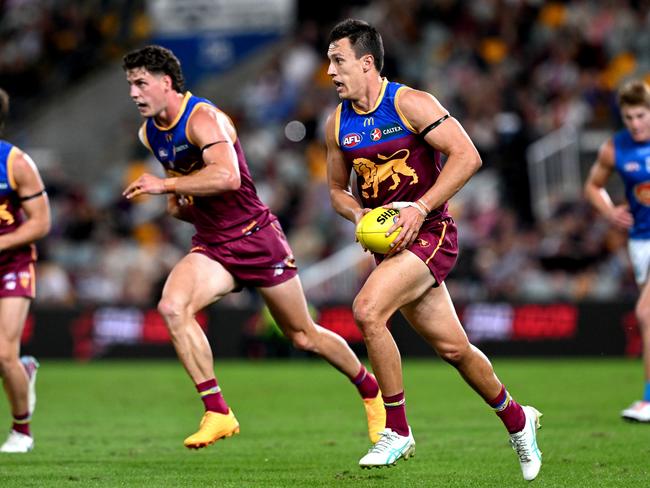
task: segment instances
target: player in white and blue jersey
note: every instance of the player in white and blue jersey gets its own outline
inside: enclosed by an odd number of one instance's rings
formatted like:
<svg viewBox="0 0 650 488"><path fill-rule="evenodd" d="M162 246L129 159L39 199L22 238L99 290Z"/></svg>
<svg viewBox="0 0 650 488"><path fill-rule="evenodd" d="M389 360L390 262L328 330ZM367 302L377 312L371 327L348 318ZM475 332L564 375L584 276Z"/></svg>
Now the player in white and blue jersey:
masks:
<svg viewBox="0 0 650 488"><path fill-rule="evenodd" d="M650 86L642 81L631 81L623 86L618 92L618 102L625 128L619 131L602 145L585 184L585 195L598 212L616 227L627 230L629 234L628 248L640 294L636 304L635 310L642 336L645 383L642 399L634 402L631 406L621 412L621 416L627 420L642 422L650 422L650 286L648 286L648 271L650 267ZM618 205L613 204L605 186L615 169L625 185L626 203Z"/></svg>

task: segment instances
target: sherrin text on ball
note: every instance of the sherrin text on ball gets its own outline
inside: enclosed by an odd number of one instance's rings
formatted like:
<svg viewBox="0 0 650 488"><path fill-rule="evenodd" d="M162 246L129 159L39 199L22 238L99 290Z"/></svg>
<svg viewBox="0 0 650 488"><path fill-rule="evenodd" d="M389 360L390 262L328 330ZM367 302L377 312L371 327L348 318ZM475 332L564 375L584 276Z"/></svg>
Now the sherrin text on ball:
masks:
<svg viewBox="0 0 650 488"><path fill-rule="evenodd" d="M397 229L387 237L386 234L397 220L399 215L399 210L391 208L378 207L365 214L358 223L356 229L356 237L360 244L366 249L379 254L387 254L391 249L390 244L395 240L400 231L401 227Z"/></svg>

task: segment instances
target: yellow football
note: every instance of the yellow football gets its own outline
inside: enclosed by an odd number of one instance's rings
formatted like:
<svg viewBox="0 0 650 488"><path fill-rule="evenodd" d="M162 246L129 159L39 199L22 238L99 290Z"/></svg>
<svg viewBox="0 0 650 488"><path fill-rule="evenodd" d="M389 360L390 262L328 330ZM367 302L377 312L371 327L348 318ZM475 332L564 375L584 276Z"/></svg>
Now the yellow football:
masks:
<svg viewBox="0 0 650 488"><path fill-rule="evenodd" d="M375 253L382 254L388 253L391 249L390 245L395 239L399 233L401 227L397 229L390 235L386 236L387 232L397 220L399 215L399 210L395 209L378 207L365 214L356 226L356 238L363 247Z"/></svg>

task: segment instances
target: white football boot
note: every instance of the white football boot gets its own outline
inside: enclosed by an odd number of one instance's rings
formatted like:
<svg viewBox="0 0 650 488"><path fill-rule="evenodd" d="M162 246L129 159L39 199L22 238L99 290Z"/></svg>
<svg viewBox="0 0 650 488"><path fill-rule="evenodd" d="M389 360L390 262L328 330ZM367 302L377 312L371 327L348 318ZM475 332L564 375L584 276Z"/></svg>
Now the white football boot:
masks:
<svg viewBox="0 0 650 488"><path fill-rule="evenodd" d="M510 442L512 447L518 455L521 468L524 479L530 481L535 479L539 472L542 464L542 454L538 447L536 439L536 430L541 427L540 420L542 414L533 407L529 406L521 406L525 413L526 421L524 428L519 432L510 434Z"/></svg>
<svg viewBox="0 0 650 488"><path fill-rule="evenodd" d="M34 445L33 438L27 435L18 432L12 429L7 439L4 443L0 448L0 453L26 453L32 450Z"/></svg>
<svg viewBox="0 0 650 488"><path fill-rule="evenodd" d="M650 402L646 401L636 401L629 407L621 412L622 418L626 420L640 422L650 422Z"/></svg>
<svg viewBox="0 0 650 488"><path fill-rule="evenodd" d="M20 360L27 373L29 381L28 390L28 405L29 413L31 416L34 412L36 403L36 390L35 386L36 382L36 378L39 366L39 362L32 356L22 356Z"/></svg>
<svg viewBox="0 0 650 488"><path fill-rule="evenodd" d="M387 427L379 433L380 438L368 452L359 462L360 468L368 468L388 466L393 466L401 458L406 460L415 455L415 442L409 426L409 436L402 436Z"/></svg>

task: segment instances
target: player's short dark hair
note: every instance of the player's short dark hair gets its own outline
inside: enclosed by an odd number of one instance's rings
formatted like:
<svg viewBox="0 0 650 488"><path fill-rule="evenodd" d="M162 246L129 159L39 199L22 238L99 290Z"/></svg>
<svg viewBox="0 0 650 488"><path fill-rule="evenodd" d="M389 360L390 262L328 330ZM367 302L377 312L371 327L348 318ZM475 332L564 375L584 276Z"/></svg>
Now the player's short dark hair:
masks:
<svg viewBox="0 0 650 488"><path fill-rule="evenodd" d="M374 65L379 73L383 69L384 57L384 50L382 38L378 31L372 26L364 21L356 19L346 19L335 26L330 33L328 41L328 45L343 38L348 38L357 58L358 59L367 54L371 54L374 59Z"/></svg>
<svg viewBox="0 0 650 488"><path fill-rule="evenodd" d="M9 111L9 96L4 89L0 88L0 133L2 133L6 121L8 117Z"/></svg>
<svg viewBox="0 0 650 488"><path fill-rule="evenodd" d="M180 62L171 50L158 45L150 45L143 48L130 52L123 57L123 66L124 71L139 68L145 68L148 72L168 75L172 81L172 86L174 90L180 93L185 93L185 81L182 72Z"/></svg>
<svg viewBox="0 0 650 488"><path fill-rule="evenodd" d="M628 106L645 106L646 108L650 108L650 86L642 80L633 80L625 84L619 89L617 98L619 107Z"/></svg>

